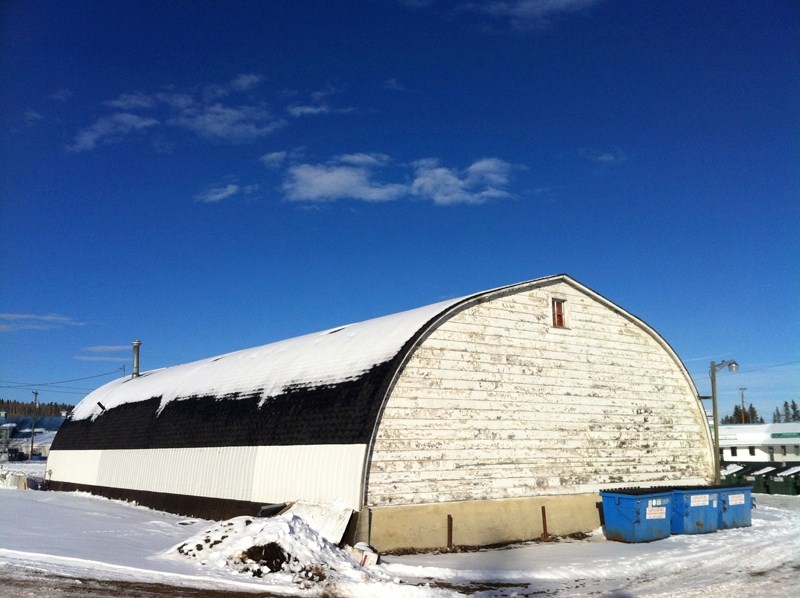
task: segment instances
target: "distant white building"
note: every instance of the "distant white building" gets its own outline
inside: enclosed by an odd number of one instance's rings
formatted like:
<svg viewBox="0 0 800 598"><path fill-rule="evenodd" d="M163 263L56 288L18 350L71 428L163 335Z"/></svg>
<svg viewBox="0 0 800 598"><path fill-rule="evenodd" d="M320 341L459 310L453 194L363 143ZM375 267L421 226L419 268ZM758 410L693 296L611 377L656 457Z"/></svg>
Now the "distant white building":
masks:
<svg viewBox="0 0 800 598"><path fill-rule="evenodd" d="M800 462L800 423L778 423L774 424L742 425L726 425L720 426L720 447L723 462Z"/></svg>

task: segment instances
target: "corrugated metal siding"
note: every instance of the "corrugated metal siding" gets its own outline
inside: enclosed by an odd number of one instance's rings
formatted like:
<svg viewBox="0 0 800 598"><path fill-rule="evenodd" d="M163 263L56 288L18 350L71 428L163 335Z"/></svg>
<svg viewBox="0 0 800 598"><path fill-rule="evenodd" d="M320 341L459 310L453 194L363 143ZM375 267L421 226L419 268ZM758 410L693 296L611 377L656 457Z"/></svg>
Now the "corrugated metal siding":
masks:
<svg viewBox="0 0 800 598"><path fill-rule="evenodd" d="M418 347L402 373L388 401L375 442L369 476L369 505L404 504L457 500L505 498L594 491L606 486L665 482L702 483L712 474L711 454L705 416L681 367L645 328L570 285L559 283L491 300L469 308L446 321ZM555 296L566 300L567 328L552 328L550 301Z"/></svg>
<svg viewBox="0 0 800 598"><path fill-rule="evenodd" d="M265 503L289 502L299 500L339 503L354 509L360 509L361 485L366 444L354 445L329 445L218 447L182 449L80 450L52 451L48 464L53 480L97 486Z"/></svg>
<svg viewBox="0 0 800 598"><path fill-rule="evenodd" d="M212 447L190 449L114 450L103 451L97 484L103 486L230 499L245 500L250 496L256 447Z"/></svg>
<svg viewBox="0 0 800 598"><path fill-rule="evenodd" d="M318 445L258 447L252 497L251 501L281 502L287 499L278 497L289 493L293 498L322 503L337 503L358 511L361 507L361 486L366 448L365 444L344 445Z"/></svg>
<svg viewBox="0 0 800 598"><path fill-rule="evenodd" d="M51 450L47 462L47 467L49 478L55 481L69 481L77 484L96 485L102 452L98 450L74 451L65 451Z"/></svg>

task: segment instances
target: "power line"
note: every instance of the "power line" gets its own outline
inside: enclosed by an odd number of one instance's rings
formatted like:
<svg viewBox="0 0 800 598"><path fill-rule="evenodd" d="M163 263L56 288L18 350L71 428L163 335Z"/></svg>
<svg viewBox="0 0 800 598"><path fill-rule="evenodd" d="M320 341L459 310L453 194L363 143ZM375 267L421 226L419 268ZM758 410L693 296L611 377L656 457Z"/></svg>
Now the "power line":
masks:
<svg viewBox="0 0 800 598"><path fill-rule="evenodd" d="M796 361L793 361L779 364L764 366L750 369L750 368L743 370L739 370L743 373L746 373L766 370L769 369L787 366L790 365L794 365L800 363L800 359Z"/></svg>
<svg viewBox="0 0 800 598"><path fill-rule="evenodd" d="M90 392L95 389L87 389L83 391L73 391L53 389L47 389L47 394L68 394L84 396ZM0 388L13 389L24 389L24 387L20 387L16 386L14 387L4 386L0 386Z"/></svg>
<svg viewBox="0 0 800 598"><path fill-rule="evenodd" d="M125 370L125 366L121 366L121 367L111 371L95 375L72 379L41 383L26 383L0 380L0 383L14 386L2 386L5 388L17 388L36 387L56 385L79 381L107 376Z"/></svg>

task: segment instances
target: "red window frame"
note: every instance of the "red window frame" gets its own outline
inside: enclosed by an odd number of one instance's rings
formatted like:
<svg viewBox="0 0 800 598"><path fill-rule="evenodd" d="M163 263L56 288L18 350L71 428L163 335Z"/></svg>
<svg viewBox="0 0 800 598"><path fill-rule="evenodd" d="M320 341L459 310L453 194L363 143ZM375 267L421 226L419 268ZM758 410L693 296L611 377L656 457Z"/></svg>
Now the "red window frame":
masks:
<svg viewBox="0 0 800 598"><path fill-rule="evenodd" d="M562 328L566 327L565 320L565 310L564 308L566 301L562 299L553 298L552 301L552 318L553 326L558 328Z"/></svg>

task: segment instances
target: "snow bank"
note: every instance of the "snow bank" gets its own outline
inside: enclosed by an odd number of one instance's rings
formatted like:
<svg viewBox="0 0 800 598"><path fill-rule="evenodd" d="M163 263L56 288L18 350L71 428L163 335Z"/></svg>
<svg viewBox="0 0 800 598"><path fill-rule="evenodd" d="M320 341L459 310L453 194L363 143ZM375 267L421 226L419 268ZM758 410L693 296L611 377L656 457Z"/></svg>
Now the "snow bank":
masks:
<svg viewBox="0 0 800 598"><path fill-rule="evenodd" d="M24 490L28 488L27 479L27 475L21 472L0 470L0 488L10 488Z"/></svg>
<svg viewBox="0 0 800 598"><path fill-rule="evenodd" d="M280 581L289 581L309 588L311 584L331 579L347 579L363 581L370 577L369 573L354 562L345 551L330 543L298 516L287 513L268 519L259 519L251 517L238 517L215 525L194 536L170 550L171 554L197 561L201 565L250 575L259 578L273 575Z"/></svg>
<svg viewBox="0 0 800 598"><path fill-rule="evenodd" d="M400 579L389 575L380 567L363 567L354 561L349 552L339 548L324 538L304 520L289 511L272 518L237 517L214 525L171 548L167 554L168 558L195 561L202 569L230 575L241 575L257 579L270 589L293 587L303 590L315 590L322 595L346 596L355 598L380 596L388 598L449 597L460 595L450 590L403 584Z"/></svg>

